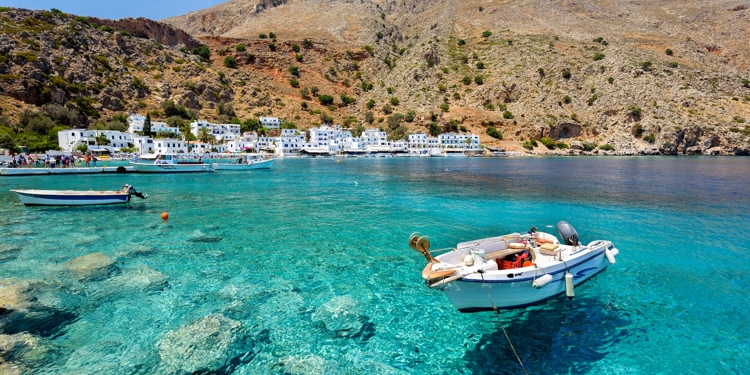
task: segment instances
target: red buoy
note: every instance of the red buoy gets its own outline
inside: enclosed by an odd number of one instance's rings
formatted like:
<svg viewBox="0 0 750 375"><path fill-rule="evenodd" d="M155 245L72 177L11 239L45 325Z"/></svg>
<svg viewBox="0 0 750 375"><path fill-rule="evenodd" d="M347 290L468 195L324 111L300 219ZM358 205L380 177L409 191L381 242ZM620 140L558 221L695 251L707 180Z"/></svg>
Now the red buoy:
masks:
<svg viewBox="0 0 750 375"><path fill-rule="evenodd" d="M162 212L161 217L164 220L168 220L169 216L169 214L165 211L166 212Z"/></svg>

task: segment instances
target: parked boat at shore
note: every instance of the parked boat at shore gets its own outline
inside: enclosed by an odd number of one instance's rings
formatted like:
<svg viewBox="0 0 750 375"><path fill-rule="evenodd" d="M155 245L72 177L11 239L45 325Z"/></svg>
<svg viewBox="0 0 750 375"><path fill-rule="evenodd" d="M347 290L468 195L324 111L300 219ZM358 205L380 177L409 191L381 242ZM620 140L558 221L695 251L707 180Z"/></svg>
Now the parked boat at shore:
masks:
<svg viewBox="0 0 750 375"><path fill-rule="evenodd" d="M462 312L490 311L496 309L513 309L536 305L565 293L571 299L574 295L574 288L605 269L610 263L615 265L615 257L619 252L610 241L598 240L583 246L578 240L578 234L567 222L561 221L556 227L565 244L562 244L555 235L536 231L535 227L525 234L516 233L460 243L443 254L433 257L429 250L429 240L414 233L409 239L409 246L424 255L428 262L422 273L422 277L430 288L439 288L443 290L457 309Z"/></svg>
<svg viewBox="0 0 750 375"><path fill-rule="evenodd" d="M213 163L212 165L214 170L242 170L265 169L270 169L275 159L267 159L258 154L250 154L248 155L241 155L238 159L237 163Z"/></svg>
<svg viewBox="0 0 750 375"><path fill-rule="evenodd" d="M57 190L10 190L16 193L23 204L27 206L41 205L54 206L102 205L109 204L127 203L133 195L145 200L148 196L137 191L130 185L124 184L119 191L95 191L91 190L87 191Z"/></svg>
<svg viewBox="0 0 750 375"><path fill-rule="evenodd" d="M130 165L134 167L138 172L147 173L172 173L195 172L204 172L211 171L210 165L199 160L198 162L183 160L178 161L174 155L169 154L161 155L162 154L156 156L155 160L152 162L130 162Z"/></svg>

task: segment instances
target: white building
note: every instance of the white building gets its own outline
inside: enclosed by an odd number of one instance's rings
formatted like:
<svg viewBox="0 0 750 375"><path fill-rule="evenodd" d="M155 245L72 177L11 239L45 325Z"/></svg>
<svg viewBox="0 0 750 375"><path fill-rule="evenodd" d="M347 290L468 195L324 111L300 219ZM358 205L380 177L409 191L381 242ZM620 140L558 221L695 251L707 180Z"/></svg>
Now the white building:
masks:
<svg viewBox="0 0 750 375"><path fill-rule="evenodd" d="M443 148L461 148L471 150L479 149L479 136L471 134L464 134L446 133L439 135L439 146Z"/></svg>
<svg viewBox="0 0 750 375"><path fill-rule="evenodd" d="M128 132L131 133L142 132L145 121L145 117L141 115L130 115L128 118ZM157 134L161 132L171 133L176 135L180 135L181 131L176 127L170 127L164 122L151 121L151 134Z"/></svg>
<svg viewBox="0 0 750 375"><path fill-rule="evenodd" d="M139 155L140 154L154 153L154 143L152 138L148 136L133 135L133 142L134 146L138 151Z"/></svg>
<svg viewBox="0 0 750 375"><path fill-rule="evenodd" d="M58 144L60 148L67 152L76 151L78 147L85 144L88 149L105 149L112 153L124 147L130 147L134 144L132 134L109 130L95 130L71 129L58 132ZM99 144L97 137L104 136L109 142L109 144Z"/></svg>
<svg viewBox="0 0 750 375"><path fill-rule="evenodd" d="M166 154L187 153L188 151L187 143L181 140L174 139L168 138L159 138L153 140L154 152L160 154Z"/></svg>
<svg viewBox="0 0 750 375"><path fill-rule="evenodd" d="M278 156L290 156L297 155L300 150L302 149L305 144L305 132L297 129L282 129L281 136L276 138L276 142L275 151Z"/></svg>
<svg viewBox="0 0 750 375"><path fill-rule="evenodd" d="M282 122L284 122L280 119L275 117L260 117L259 119L261 126L266 128L269 129L279 129Z"/></svg>
<svg viewBox="0 0 750 375"><path fill-rule="evenodd" d="M359 138L360 138L360 147L367 149L373 146L388 146L387 133L374 128L369 128L364 131Z"/></svg>
<svg viewBox="0 0 750 375"><path fill-rule="evenodd" d="M201 129L206 128L215 137L217 141L221 142L237 140L241 137L241 126L238 124L216 124L210 123L204 120L198 120L190 123L190 129L192 134L198 138L200 135Z"/></svg>

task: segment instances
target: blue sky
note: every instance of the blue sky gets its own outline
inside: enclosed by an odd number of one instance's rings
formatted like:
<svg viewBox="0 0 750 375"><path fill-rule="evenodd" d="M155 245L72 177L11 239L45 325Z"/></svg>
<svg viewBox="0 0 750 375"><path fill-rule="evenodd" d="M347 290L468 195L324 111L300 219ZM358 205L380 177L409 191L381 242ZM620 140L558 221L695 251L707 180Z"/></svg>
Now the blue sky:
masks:
<svg viewBox="0 0 750 375"><path fill-rule="evenodd" d="M0 0L0 6L6 6L30 9L46 9L55 8L67 13L86 16L115 19L130 17L144 17L156 20L187 13L195 10L207 8L221 3L227 0L130 0L126 1L120 0Z"/></svg>

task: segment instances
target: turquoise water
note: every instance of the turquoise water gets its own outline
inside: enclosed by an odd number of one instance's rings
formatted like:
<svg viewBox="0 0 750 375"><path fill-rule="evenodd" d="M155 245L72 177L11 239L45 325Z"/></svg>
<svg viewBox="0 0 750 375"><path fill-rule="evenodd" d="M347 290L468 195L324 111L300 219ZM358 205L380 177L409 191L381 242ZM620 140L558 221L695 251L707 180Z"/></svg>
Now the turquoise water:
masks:
<svg viewBox="0 0 750 375"><path fill-rule="evenodd" d="M750 247L745 234L750 222L750 158L553 158L459 159L413 158L322 160L309 159L277 160L272 171L218 172L210 174L38 176L0 179L0 301L10 301L0 315L0 349L8 334L21 342L0 353L5 361L38 374L291 373L517 374L522 371L492 313L460 314L442 292L424 287L420 275L425 259L407 247L406 240L414 230L430 236L434 249L453 246L462 241L525 230L566 220L577 229L583 242L608 238L620 249L617 264L577 289L573 301L560 298L528 309L502 312L500 316L526 368L533 374L712 374L745 373L750 366L748 290L750 286ZM127 182L150 196L129 205L74 208L24 207L9 189L114 189ZM216 334L200 340L217 323ZM161 211L169 211L169 222L161 221Z"/></svg>

